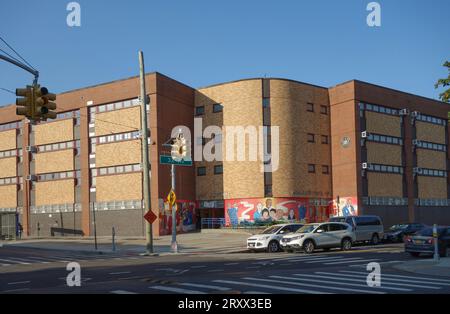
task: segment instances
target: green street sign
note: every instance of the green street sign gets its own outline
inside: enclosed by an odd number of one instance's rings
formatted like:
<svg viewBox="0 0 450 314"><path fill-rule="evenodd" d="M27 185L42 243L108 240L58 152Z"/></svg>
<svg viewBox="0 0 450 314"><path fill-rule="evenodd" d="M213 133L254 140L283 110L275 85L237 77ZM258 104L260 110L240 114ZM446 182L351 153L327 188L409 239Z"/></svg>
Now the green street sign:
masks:
<svg viewBox="0 0 450 314"><path fill-rule="evenodd" d="M168 165L185 166L191 166L194 164L192 163L194 162L185 160L177 161L173 160L171 156L160 155L160 164L164 165Z"/></svg>

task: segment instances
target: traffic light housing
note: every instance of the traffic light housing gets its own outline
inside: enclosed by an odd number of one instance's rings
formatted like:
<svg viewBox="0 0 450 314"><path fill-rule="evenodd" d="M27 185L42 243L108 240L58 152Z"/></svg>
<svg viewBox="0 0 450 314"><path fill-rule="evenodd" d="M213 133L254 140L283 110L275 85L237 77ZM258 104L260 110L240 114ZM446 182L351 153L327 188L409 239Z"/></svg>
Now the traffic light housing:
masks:
<svg viewBox="0 0 450 314"><path fill-rule="evenodd" d="M52 101L56 101L56 94L50 93L46 87L41 87L38 85L34 87L35 104L34 111L34 115L36 119L45 121L48 119L55 119L57 116L56 112L52 111L56 109L57 105Z"/></svg>
<svg viewBox="0 0 450 314"><path fill-rule="evenodd" d="M32 86L28 86L25 88L20 88L16 89L16 96L21 97L16 99L16 115L19 115L24 116L30 119L34 116L34 90Z"/></svg>
<svg viewBox="0 0 450 314"><path fill-rule="evenodd" d="M180 161L185 159L190 156L187 154L189 153L188 148L187 142L183 135L179 134L177 138L174 139L172 144L171 147L171 156L173 160Z"/></svg>

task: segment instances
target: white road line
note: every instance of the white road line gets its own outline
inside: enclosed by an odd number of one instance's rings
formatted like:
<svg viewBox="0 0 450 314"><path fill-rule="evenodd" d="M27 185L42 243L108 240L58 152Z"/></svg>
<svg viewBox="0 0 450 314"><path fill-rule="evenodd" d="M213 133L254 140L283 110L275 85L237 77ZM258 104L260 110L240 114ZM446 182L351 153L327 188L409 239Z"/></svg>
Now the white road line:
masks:
<svg viewBox="0 0 450 314"><path fill-rule="evenodd" d="M116 291L112 291L109 293L116 294L136 294L138 293L122 290L114 290Z"/></svg>
<svg viewBox="0 0 450 314"><path fill-rule="evenodd" d="M389 282L392 281L391 279L387 279L382 277L381 281L382 285L389 285L398 286L411 287L429 289L437 290L441 289L441 287L429 286L401 283ZM336 276L350 277L351 278L346 278L338 277L340 281L341 280L361 282L366 282L366 276L354 275L349 275L341 274L341 273ZM337 274L333 273L321 272L316 272L316 274L332 275L336 275ZM397 281L399 280L394 280Z"/></svg>
<svg viewBox="0 0 450 314"><path fill-rule="evenodd" d="M378 264L383 265L388 264L401 263L404 261L390 261L388 262L378 262ZM349 267L367 268L367 264L358 264L356 265L349 265Z"/></svg>
<svg viewBox="0 0 450 314"><path fill-rule="evenodd" d="M269 294L271 293L256 291L247 291L243 292L243 294Z"/></svg>
<svg viewBox="0 0 450 314"><path fill-rule="evenodd" d="M31 289L29 288L24 288L20 289L16 289L10 290L0 291L0 293L5 293L18 292L27 291Z"/></svg>
<svg viewBox="0 0 450 314"><path fill-rule="evenodd" d="M320 280L316 278L319 276L313 275L309 275L305 274L299 275L301 274L296 274L296 276L306 277L310 277L312 279L304 278L297 278L299 279L289 277L275 276L270 276L273 277L277 277L284 278L292 280L299 280L315 282L320 283L318 282L329 284L345 285L349 286L368 287L367 284L357 284L340 282L327 280ZM386 287L382 287L382 289L388 290L401 291L405 292L412 291L411 289L402 288ZM376 289L381 287L374 287Z"/></svg>
<svg viewBox="0 0 450 314"><path fill-rule="evenodd" d="M108 274L110 275L116 275L129 274L132 272L130 271L125 271L121 272L114 272Z"/></svg>
<svg viewBox="0 0 450 314"><path fill-rule="evenodd" d="M346 259L345 261L331 262L323 263L326 265L332 265L343 264L359 262L370 262L379 261L379 259L364 259L366 260L359 258L353 258L351 259Z"/></svg>
<svg viewBox="0 0 450 314"><path fill-rule="evenodd" d="M19 282L13 282L7 284L9 285L14 285L27 284L31 282L32 281L23 281Z"/></svg>
<svg viewBox="0 0 450 314"><path fill-rule="evenodd" d="M193 290L178 288L174 287L156 286L152 286L148 288L152 289L161 290L171 292L186 294L206 294L205 292Z"/></svg>
<svg viewBox="0 0 450 314"><path fill-rule="evenodd" d="M273 259L273 261L277 261L280 260L285 261L294 260L298 261L309 260L319 259L328 258L338 258L339 256L334 257L330 256L298 256L296 257L283 258L277 259Z"/></svg>
<svg viewBox="0 0 450 314"><path fill-rule="evenodd" d="M34 261L44 264L52 263L51 262L49 259L37 257L27 257L28 260L30 260Z"/></svg>
<svg viewBox="0 0 450 314"><path fill-rule="evenodd" d="M340 287L326 286L317 285L305 283L295 282L291 282L284 280L263 279L259 278L245 277L244 280L250 280L266 282L279 283L292 285L310 287L314 288L318 288L328 290L337 290L342 291L344 290L354 292L362 293L379 294L385 294L385 292L377 291L366 290L347 288Z"/></svg>
<svg viewBox="0 0 450 314"><path fill-rule="evenodd" d="M201 268L205 268L208 266L201 265L199 266L191 266L190 268L196 269Z"/></svg>
<svg viewBox="0 0 450 314"><path fill-rule="evenodd" d="M388 274L381 274L385 277L403 278L407 279L411 279L424 280L428 282L433 281L437 282L438 283L450 283L450 280L440 279L423 277L411 276L398 275ZM367 273L355 271L342 271L340 272L359 274L365 274Z"/></svg>
<svg viewBox="0 0 450 314"><path fill-rule="evenodd" d="M329 293L322 292L320 291L308 290L292 288L285 287L281 286L269 285L265 285L240 281L222 280L214 280L213 282L229 284L240 285L250 286L255 287L264 288L274 290L276 290L294 292L300 293L315 294L331 294Z"/></svg>
<svg viewBox="0 0 450 314"><path fill-rule="evenodd" d="M178 285L191 287L198 288L203 288L212 289L220 291L226 291L231 290L231 288L218 286L208 285L201 284L189 283L182 283Z"/></svg>
<svg viewBox="0 0 450 314"><path fill-rule="evenodd" d="M415 283L432 285L449 286L450 286L450 284L447 283L435 282L428 281L428 279L424 278L421 280L402 279L389 277L382 274L381 273L382 279L382 281L391 281L398 282ZM342 276L363 278L367 275L353 274L354 275L347 274L341 274Z"/></svg>
<svg viewBox="0 0 450 314"><path fill-rule="evenodd" d="M2 261L15 264L27 265L31 265L31 263L19 261L20 260L15 260L11 258L9 259L0 259L0 261Z"/></svg>
<svg viewBox="0 0 450 314"><path fill-rule="evenodd" d="M339 257L335 257L316 259L308 260L304 262L307 263L316 263L324 261L328 262L337 261L348 260L348 258L345 258L341 256Z"/></svg>

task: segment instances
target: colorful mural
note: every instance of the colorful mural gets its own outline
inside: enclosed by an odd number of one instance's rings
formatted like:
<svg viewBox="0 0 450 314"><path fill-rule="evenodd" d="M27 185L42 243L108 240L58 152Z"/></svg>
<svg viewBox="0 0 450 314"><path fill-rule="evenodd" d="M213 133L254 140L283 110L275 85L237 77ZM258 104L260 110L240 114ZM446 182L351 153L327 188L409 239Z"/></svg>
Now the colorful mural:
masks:
<svg viewBox="0 0 450 314"><path fill-rule="evenodd" d="M357 198L355 197L340 197L339 200L339 205L337 201L337 199L333 200L333 204L332 209L330 214L334 217L339 216L357 216L358 214L358 205Z"/></svg>
<svg viewBox="0 0 450 314"><path fill-rule="evenodd" d="M178 210L176 215L177 233L184 233L196 230L197 216L198 209L195 201L187 201L181 200L177 202L177 206ZM162 204L160 200L160 214L159 218L160 228L160 235L168 235L172 233L172 213L169 207L166 203L162 202Z"/></svg>
<svg viewBox="0 0 450 314"><path fill-rule="evenodd" d="M299 221L305 223L328 220L329 214L329 206L311 205L308 198L266 198L262 199L235 199L225 200L225 210L226 226L233 226L270 223L276 221L280 222Z"/></svg>

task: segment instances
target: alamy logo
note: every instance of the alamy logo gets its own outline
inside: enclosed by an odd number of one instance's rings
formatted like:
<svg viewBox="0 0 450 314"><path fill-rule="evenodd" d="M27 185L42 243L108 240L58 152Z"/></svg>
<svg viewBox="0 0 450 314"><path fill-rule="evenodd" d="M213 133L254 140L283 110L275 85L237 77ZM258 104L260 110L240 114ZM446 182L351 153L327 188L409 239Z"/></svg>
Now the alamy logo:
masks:
<svg viewBox="0 0 450 314"><path fill-rule="evenodd" d="M377 2L370 2L367 6L366 11L371 11L367 17L367 25L370 27L380 27L381 25L381 5Z"/></svg>
<svg viewBox="0 0 450 314"><path fill-rule="evenodd" d="M79 3L77 2L71 2L67 4L66 10L71 12L67 15L66 23L67 22L68 27L80 27L81 25L81 7Z"/></svg>
<svg viewBox="0 0 450 314"><path fill-rule="evenodd" d="M81 268L80 264L75 262L72 262L67 265L66 270L70 272L67 276L66 279L66 283L68 287L80 287L81 285Z"/></svg>
<svg viewBox="0 0 450 314"><path fill-rule="evenodd" d="M371 287L381 287L381 267L379 263L373 262L368 264L366 269L370 272L367 277L366 281L368 286Z"/></svg>

